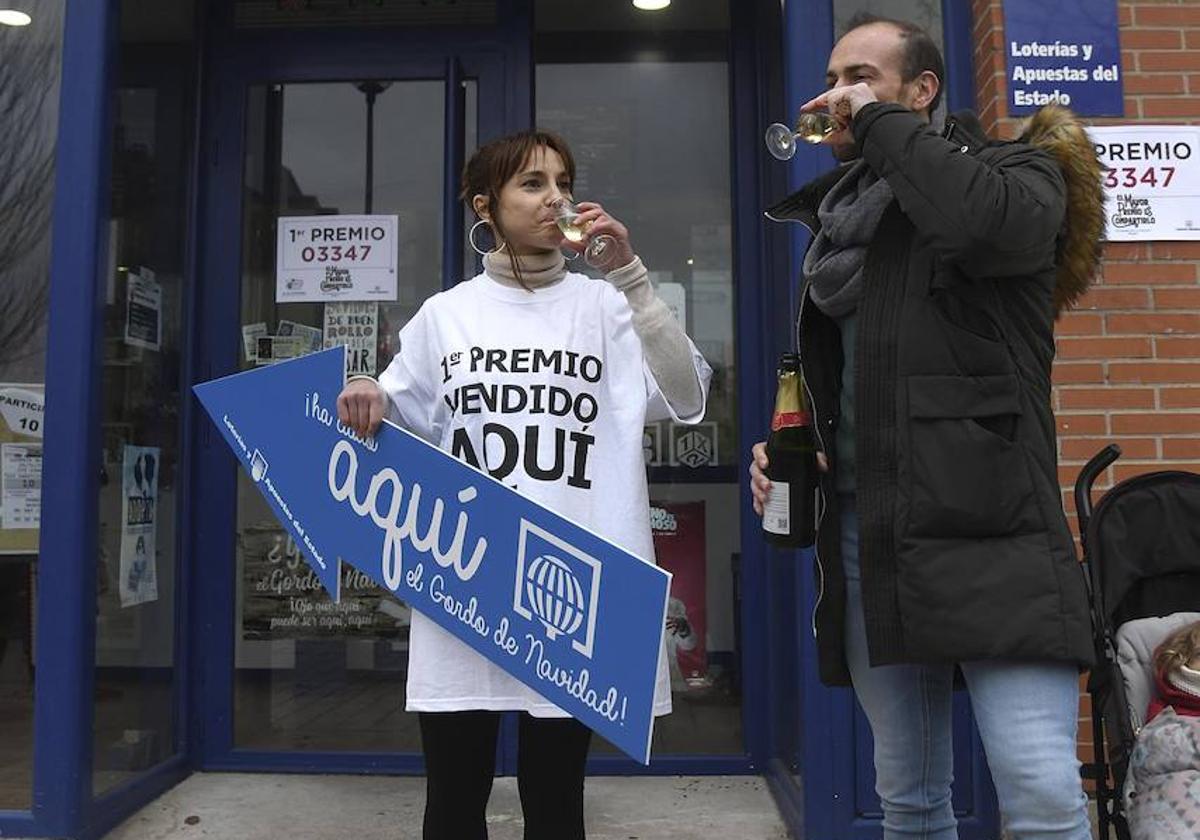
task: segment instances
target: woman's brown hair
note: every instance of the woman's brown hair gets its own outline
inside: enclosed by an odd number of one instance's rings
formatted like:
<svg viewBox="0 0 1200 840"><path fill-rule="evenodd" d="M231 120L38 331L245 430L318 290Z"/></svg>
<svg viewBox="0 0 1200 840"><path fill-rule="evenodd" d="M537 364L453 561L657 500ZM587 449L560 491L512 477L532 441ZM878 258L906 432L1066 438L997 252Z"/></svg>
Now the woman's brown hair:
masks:
<svg viewBox="0 0 1200 840"><path fill-rule="evenodd" d="M544 147L556 152L562 160L569 184L573 186L576 172L574 159L565 140L553 132L535 129L506 136L480 147L467 162L462 173L460 197L474 211L473 198L477 195L486 195L489 222L499 248L506 244L506 236L498 216L498 209L500 192L509 179L519 172L537 148ZM509 248L508 254L514 275L523 288L528 288L523 280L518 262Z"/></svg>
<svg viewBox="0 0 1200 840"><path fill-rule="evenodd" d="M1156 673L1169 673L1188 663L1200 653L1200 622L1194 622L1179 629L1168 636L1155 651L1153 664Z"/></svg>

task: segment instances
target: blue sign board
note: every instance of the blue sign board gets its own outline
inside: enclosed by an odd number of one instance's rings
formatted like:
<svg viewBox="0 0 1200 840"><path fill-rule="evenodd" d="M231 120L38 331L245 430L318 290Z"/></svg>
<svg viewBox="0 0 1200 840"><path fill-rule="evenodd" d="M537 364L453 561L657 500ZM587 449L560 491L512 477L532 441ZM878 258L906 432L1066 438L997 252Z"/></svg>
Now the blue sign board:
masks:
<svg viewBox="0 0 1200 840"><path fill-rule="evenodd" d="M348 563L640 762L649 763L655 685L671 575L530 500L400 428L386 423L372 440L361 439L336 419L336 398L344 383L344 348L337 348L195 386L197 396L333 599L339 598L340 563Z"/></svg>
<svg viewBox="0 0 1200 840"><path fill-rule="evenodd" d="M1004 0L1005 46L1009 115L1026 115L1051 102L1065 105L1081 116L1124 116L1124 105L1117 5L1117 0L1061 0L1050 5L1043 0Z"/></svg>

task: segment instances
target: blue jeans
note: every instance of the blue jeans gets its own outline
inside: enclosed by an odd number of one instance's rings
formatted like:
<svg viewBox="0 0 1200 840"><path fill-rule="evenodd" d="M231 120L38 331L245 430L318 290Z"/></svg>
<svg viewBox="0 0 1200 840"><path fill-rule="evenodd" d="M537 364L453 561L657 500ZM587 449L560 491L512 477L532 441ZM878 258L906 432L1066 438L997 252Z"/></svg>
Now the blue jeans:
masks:
<svg viewBox="0 0 1200 840"><path fill-rule="evenodd" d="M1072 663L1022 662L996 660L960 663L995 785L1005 826L1013 840L1090 840L1091 832L1077 759L1078 671ZM842 554L847 586L847 658L856 695L871 725L875 747L876 790L882 801L884 839L956 840L957 834L951 799L952 768L951 713L953 665L900 665L873 667L869 665L858 558L858 522L853 497L842 497Z"/></svg>

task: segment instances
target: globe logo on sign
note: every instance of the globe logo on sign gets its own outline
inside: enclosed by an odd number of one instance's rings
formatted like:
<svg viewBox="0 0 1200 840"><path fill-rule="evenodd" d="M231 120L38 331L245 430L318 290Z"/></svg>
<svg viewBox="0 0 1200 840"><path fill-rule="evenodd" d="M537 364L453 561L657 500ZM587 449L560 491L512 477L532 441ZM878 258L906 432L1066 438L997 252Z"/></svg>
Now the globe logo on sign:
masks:
<svg viewBox="0 0 1200 840"><path fill-rule="evenodd" d="M516 614L544 628L546 638L551 641L568 640L573 648L586 657L592 658L598 608L602 565L599 560L548 531L522 518L520 530L515 580L513 609Z"/></svg>
<svg viewBox="0 0 1200 840"><path fill-rule="evenodd" d="M527 601L534 615L544 624L548 637L553 640L561 634L570 635L578 630L585 616L585 607L582 585L567 563L553 555L544 554L537 557L530 563L525 575Z"/></svg>

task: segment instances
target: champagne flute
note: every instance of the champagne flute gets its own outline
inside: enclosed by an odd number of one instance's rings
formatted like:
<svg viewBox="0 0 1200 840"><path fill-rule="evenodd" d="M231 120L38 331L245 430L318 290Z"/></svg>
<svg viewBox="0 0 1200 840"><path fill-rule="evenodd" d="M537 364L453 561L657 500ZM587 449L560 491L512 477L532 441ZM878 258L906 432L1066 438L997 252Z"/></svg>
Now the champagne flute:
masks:
<svg viewBox="0 0 1200 840"><path fill-rule="evenodd" d="M797 122L795 130L781 123L775 123L768 127L765 136L765 142L771 154L779 160L788 160L795 155L797 138L812 144L818 144L842 126L837 118L826 112L813 111L802 113Z"/></svg>
<svg viewBox="0 0 1200 840"><path fill-rule="evenodd" d="M578 219L581 212L576 204L564 198L555 203L553 207L556 222L564 237L571 242L580 242L584 240L591 223L579 224ZM601 234L590 239L584 252L585 262L596 268L602 268L607 262L606 253L615 242L613 236Z"/></svg>

